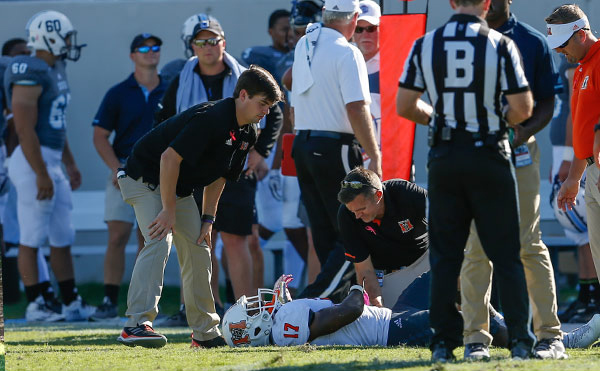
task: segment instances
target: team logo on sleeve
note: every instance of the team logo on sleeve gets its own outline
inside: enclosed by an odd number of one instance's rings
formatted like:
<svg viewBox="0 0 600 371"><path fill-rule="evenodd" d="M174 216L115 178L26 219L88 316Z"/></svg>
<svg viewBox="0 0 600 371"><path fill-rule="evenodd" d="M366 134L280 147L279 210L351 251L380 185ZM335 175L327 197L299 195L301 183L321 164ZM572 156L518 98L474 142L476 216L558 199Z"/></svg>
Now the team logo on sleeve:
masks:
<svg viewBox="0 0 600 371"><path fill-rule="evenodd" d="M243 150L244 151L248 149L249 144L248 142L242 141L242 143L240 145L240 150Z"/></svg>
<svg viewBox="0 0 600 371"><path fill-rule="evenodd" d="M589 79L589 76L585 76L585 77L581 86L581 90L583 90L587 88Z"/></svg>
<svg viewBox="0 0 600 371"><path fill-rule="evenodd" d="M414 228L409 219L405 219L407 220L399 221L398 223L402 231L402 233L406 233L410 231Z"/></svg>
<svg viewBox="0 0 600 371"><path fill-rule="evenodd" d="M236 346L244 344L250 344L249 333L248 335L246 324L246 320L235 323L229 323L229 329L231 333L232 342Z"/></svg>

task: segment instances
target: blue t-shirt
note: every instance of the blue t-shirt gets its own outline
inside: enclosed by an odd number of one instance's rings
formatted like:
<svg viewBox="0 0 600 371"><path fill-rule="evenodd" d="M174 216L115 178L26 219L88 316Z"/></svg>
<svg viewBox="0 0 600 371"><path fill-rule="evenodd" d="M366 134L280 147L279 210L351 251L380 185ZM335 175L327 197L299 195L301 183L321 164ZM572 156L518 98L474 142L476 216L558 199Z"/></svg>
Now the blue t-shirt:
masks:
<svg viewBox="0 0 600 371"><path fill-rule="evenodd" d="M567 73L567 69L576 68L578 64L572 64L568 62L565 56L561 53L559 55L560 59L559 70L559 76L563 86L562 91L556 95L555 109L553 118L551 122L550 135L551 144L555 146L564 146L566 141L566 126L567 120L570 114L570 93Z"/></svg>
<svg viewBox="0 0 600 371"><path fill-rule="evenodd" d="M532 27L522 22L519 22L512 13L509 19L500 27L496 30L514 41L520 51L522 58L524 71L533 95L534 101L538 101L549 98L556 94L562 88L558 76L552 56L544 35Z"/></svg>
<svg viewBox="0 0 600 371"><path fill-rule="evenodd" d="M107 92L93 121L93 126L98 126L115 133L112 147L120 161L126 159L130 154L135 142L153 128L154 114L166 89L165 83L162 79L159 85L148 94L137 82L132 73L126 80L114 86Z"/></svg>
<svg viewBox="0 0 600 371"><path fill-rule="evenodd" d="M274 76L276 71L276 63L283 57L285 53L277 50L271 46L256 46L247 48L242 54L242 59L246 66L253 64L257 65L264 68L268 71Z"/></svg>
<svg viewBox="0 0 600 371"><path fill-rule="evenodd" d="M66 138L66 108L70 99L70 93L65 70L65 61L57 60L52 68L44 60L31 56L18 56L11 59L4 75L4 85L7 105L11 109L12 89L14 85L34 86L41 85L42 91L37 103L38 115L35 130L41 146L42 145L62 152Z"/></svg>

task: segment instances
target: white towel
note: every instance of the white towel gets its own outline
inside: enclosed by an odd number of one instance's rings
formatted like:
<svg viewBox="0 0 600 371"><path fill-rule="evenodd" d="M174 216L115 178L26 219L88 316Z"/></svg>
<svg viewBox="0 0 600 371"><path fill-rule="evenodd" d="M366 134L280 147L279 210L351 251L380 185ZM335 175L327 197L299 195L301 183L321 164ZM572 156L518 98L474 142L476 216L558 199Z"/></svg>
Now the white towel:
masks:
<svg viewBox="0 0 600 371"><path fill-rule="evenodd" d="M301 45L297 45L298 51L298 55L295 57L294 70L296 77L293 82L293 90L296 90L296 94L301 94L308 90L314 83L311 71L311 65L315 50L322 26L319 22L313 24L309 24L306 29L306 35Z"/></svg>

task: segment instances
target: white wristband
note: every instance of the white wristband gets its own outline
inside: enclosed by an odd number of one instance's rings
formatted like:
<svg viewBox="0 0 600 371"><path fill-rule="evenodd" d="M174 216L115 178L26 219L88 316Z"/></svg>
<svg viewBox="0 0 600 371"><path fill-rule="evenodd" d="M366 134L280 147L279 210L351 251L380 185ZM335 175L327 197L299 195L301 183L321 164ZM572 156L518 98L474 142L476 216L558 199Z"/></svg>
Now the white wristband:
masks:
<svg viewBox="0 0 600 371"><path fill-rule="evenodd" d="M574 155L574 151L573 147L567 147L564 147L563 154L563 161L567 161L572 162Z"/></svg>
<svg viewBox="0 0 600 371"><path fill-rule="evenodd" d="M354 290L358 290L362 293L364 293L364 287L361 285L357 284L355 285L354 285L350 288L349 293L353 291Z"/></svg>

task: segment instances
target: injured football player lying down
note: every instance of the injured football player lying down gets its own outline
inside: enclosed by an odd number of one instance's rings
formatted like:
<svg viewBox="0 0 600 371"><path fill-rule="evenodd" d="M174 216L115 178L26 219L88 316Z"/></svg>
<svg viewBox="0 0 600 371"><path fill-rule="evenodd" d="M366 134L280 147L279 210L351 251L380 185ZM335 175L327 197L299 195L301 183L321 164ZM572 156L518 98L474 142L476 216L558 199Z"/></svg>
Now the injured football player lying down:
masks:
<svg viewBox="0 0 600 371"><path fill-rule="evenodd" d="M429 325L429 313L427 309L415 308L405 303L411 292L410 287L401 295L393 310L368 305L368 297L362 286L358 285L353 286L344 301L337 305L326 299L302 299L292 300L287 289L287 284L292 278L288 275L283 275L277 282L274 289L259 289L257 296L250 297L242 296L225 314L223 320L223 334L228 345L233 347L274 345L281 346L302 345L306 343L317 345L392 346L402 345L415 346L428 346L432 336L432 332ZM591 346L600 336L600 314L596 314L587 324L564 335L563 342L566 348L583 348ZM507 347L507 331L502 316L490 307L492 321L490 331L494 338L493 345L500 347Z"/></svg>

